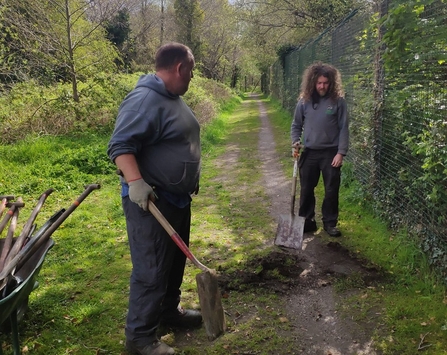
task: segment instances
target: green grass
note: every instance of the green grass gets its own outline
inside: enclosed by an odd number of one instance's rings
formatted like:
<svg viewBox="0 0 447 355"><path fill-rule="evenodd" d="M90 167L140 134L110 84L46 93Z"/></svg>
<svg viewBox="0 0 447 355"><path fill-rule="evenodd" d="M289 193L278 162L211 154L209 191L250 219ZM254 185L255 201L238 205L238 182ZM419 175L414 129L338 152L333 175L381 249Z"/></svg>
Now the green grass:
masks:
<svg viewBox="0 0 447 355"><path fill-rule="evenodd" d="M108 160L105 153L109 136L86 134L74 137L42 137L9 146L0 146L0 193L22 196L26 204L20 215L18 229L22 226L42 192L49 188L56 189L48 198L36 220L38 227L58 209L68 207L83 190L85 184L100 183L102 188L93 192L53 234L55 245L48 253L38 277L39 287L30 294L29 309L19 326L22 351L38 355L85 354L124 354L124 330L131 265L115 167ZM268 212L268 198L262 185L257 142L260 125L256 101L245 98L240 106L237 99L227 106L228 110L203 128L203 164L200 191L193 201L191 239L191 250L203 263L231 277L230 289L222 300L226 311L228 332L214 342L208 342L204 329L178 334L165 329L164 340L179 349L177 353L187 355L218 354L280 354L294 354L299 340L290 336L296 332L285 319L284 306L280 297L257 285L243 282L243 276L261 272L258 261L273 251L266 243L275 233L276 224ZM416 354L421 334L431 346L423 350L425 354L447 354L447 325L445 288L430 270L424 256L404 231L392 232L372 213L358 186L349 179L349 169L346 163L340 206L340 227L344 235L338 241L370 266L379 269L384 276L371 287L366 287L359 274L337 280L336 288L343 297L339 308L343 315L365 321L380 313L375 339L384 354ZM264 98L284 172L288 177L293 174L290 160L290 114L279 109L276 103ZM183 302L186 307L198 307L195 276L199 271L188 262L182 292ZM2 334L4 354L12 353L10 337ZM269 276L281 281L283 277L275 270L269 270ZM351 290L360 290L361 296L349 296ZM318 196L322 193L319 185Z"/></svg>

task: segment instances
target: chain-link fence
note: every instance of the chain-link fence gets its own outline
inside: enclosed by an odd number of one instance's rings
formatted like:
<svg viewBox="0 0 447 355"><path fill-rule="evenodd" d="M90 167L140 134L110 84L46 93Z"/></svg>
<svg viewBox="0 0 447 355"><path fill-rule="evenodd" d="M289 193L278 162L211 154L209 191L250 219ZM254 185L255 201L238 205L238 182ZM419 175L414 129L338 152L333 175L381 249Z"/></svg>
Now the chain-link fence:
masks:
<svg viewBox="0 0 447 355"><path fill-rule="evenodd" d="M356 178L361 182L375 209L393 228L406 228L413 234L419 237L421 247L447 280L447 15L447 0L422 0L416 1L386 0L375 4L375 8L362 9L349 14L337 27L329 29L313 40L287 54L272 65L270 72L262 77L262 86L264 91L279 100L292 115L299 93L302 73L307 66L317 60L330 63L341 71L350 117L350 150L347 159L352 165Z"/></svg>

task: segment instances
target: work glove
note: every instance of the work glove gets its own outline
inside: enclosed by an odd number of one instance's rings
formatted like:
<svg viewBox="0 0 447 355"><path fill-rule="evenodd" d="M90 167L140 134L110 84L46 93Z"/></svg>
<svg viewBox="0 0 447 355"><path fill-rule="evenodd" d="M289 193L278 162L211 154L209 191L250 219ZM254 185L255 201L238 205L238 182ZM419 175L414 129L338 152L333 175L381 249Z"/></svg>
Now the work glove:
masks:
<svg viewBox="0 0 447 355"><path fill-rule="evenodd" d="M298 158L300 154L300 150L304 147L300 144L299 140L298 142L294 142L292 145L292 155L294 158Z"/></svg>
<svg viewBox="0 0 447 355"><path fill-rule="evenodd" d="M157 197L152 187L148 184L141 178L133 181L128 182L129 188L129 197L131 201L135 203L141 208L146 211L148 210L148 203L150 198L153 201L155 201Z"/></svg>

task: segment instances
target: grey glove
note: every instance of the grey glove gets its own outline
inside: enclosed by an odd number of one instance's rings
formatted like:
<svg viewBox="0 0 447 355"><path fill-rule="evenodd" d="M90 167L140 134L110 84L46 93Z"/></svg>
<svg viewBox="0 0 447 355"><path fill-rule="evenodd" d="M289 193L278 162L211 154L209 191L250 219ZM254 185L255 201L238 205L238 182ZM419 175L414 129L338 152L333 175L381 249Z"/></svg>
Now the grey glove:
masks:
<svg viewBox="0 0 447 355"><path fill-rule="evenodd" d="M135 180L128 183L129 187L129 197L131 201L137 204L141 208L146 211L148 210L148 203L149 198L154 202L156 198L156 195L152 187L148 184L142 179Z"/></svg>

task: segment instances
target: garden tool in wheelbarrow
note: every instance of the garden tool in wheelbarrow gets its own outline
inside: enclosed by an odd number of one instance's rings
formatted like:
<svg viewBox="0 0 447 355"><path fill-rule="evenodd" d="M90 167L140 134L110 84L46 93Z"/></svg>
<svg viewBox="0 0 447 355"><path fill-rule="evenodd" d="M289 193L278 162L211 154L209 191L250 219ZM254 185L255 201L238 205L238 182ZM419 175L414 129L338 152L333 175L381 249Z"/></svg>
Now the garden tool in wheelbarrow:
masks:
<svg viewBox="0 0 447 355"><path fill-rule="evenodd" d="M20 251L9 260L6 261L4 266L0 273L0 292L4 289L8 283L9 280L13 277L15 270L19 270L24 264L42 245L47 243L53 233L65 220L80 204L93 190L101 188L99 184L91 184L86 186L84 191L72 204L67 210L64 209L54 215L49 223L44 226L42 231L37 233L34 237L30 238Z"/></svg>
<svg viewBox="0 0 447 355"><path fill-rule="evenodd" d="M296 216L294 211L295 209L295 203L297 184L298 169L299 149L297 148L292 148L292 154L294 159L292 184L291 201L291 207L290 214L284 215L280 215L274 244L278 246L296 249L301 249L303 240L304 226L305 218L300 216Z"/></svg>
<svg viewBox="0 0 447 355"><path fill-rule="evenodd" d="M218 283L217 274L215 270L209 268L201 263L192 253L185 243L152 201L148 199L148 209L161 225L174 242L191 262L203 272L196 275L196 281L203 322L209 340L214 340L225 332L226 328L224 311L221 301L221 294L219 290ZM123 174L119 169L115 172L122 177Z"/></svg>

